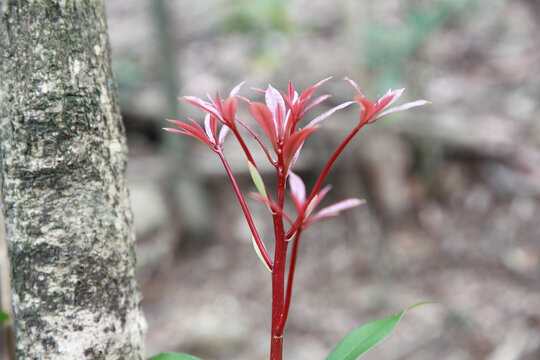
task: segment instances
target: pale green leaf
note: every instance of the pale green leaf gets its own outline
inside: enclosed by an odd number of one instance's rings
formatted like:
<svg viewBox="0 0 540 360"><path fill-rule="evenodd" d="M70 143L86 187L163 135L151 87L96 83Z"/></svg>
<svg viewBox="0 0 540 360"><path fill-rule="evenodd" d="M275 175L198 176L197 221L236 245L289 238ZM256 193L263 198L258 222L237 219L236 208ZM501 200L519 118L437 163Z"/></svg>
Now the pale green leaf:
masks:
<svg viewBox="0 0 540 360"><path fill-rule="evenodd" d="M334 349L326 359L327 360L355 360L361 355L384 340L390 334L402 317L405 311L409 310L421 305L430 304L430 302L423 302L414 305L398 313L385 318L376 320L365 324L355 329L345 336L342 340Z"/></svg>
<svg viewBox="0 0 540 360"><path fill-rule="evenodd" d="M263 180L254 164L253 164L249 161L248 160L248 165L251 177L258 191L262 196L266 198L267 194L265 186Z"/></svg>
<svg viewBox="0 0 540 360"><path fill-rule="evenodd" d="M266 268L271 272L271 270L268 265L264 259L260 250L259 247L258 247L254 237L252 235L252 243L256 253L259 258ZM266 251L266 248L263 242L261 241L262 244L265 251Z"/></svg>
<svg viewBox="0 0 540 360"><path fill-rule="evenodd" d="M191 355L180 353L166 352L168 353L162 353L152 357L148 359L150 360L202 360L199 358Z"/></svg>

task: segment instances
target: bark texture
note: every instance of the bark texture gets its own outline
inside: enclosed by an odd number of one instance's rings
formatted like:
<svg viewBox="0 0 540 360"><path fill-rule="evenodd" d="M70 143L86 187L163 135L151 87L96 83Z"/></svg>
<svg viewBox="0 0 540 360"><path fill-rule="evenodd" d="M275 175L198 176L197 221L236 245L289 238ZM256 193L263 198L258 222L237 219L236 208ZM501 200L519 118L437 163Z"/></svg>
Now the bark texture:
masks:
<svg viewBox="0 0 540 360"><path fill-rule="evenodd" d="M0 0L0 147L3 202L11 267L17 359L141 359L145 323L139 307L140 297L135 277L134 234L125 178L126 144L118 106L115 82L111 71L108 40L103 0L82 0L62 1Z"/></svg>

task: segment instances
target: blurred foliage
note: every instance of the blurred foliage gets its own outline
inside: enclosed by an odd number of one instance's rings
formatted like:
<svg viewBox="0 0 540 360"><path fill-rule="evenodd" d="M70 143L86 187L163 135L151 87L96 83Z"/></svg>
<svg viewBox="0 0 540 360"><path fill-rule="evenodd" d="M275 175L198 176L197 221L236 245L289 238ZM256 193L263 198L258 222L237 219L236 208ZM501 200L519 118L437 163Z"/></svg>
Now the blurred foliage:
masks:
<svg viewBox="0 0 540 360"><path fill-rule="evenodd" d="M446 315L445 323L450 331L454 331L462 333L466 333L471 331L478 325L475 325L473 320L474 318L468 310L455 308L451 308Z"/></svg>
<svg viewBox="0 0 540 360"><path fill-rule="evenodd" d="M375 80L374 87L378 92L382 92L403 82L404 68L424 41L436 30L444 26L452 17L469 8L477 0L445 0L428 6L424 5L411 5L405 14L403 24L399 26L391 26L383 25L373 22L368 22L364 30L364 37L361 41L368 47L368 51L364 51L362 56L364 64L367 68L373 71Z"/></svg>
<svg viewBox="0 0 540 360"><path fill-rule="evenodd" d="M7 321L9 317L6 313L0 310L0 324L1 324Z"/></svg>
<svg viewBox="0 0 540 360"><path fill-rule="evenodd" d="M293 28L293 23L288 15L286 7L287 0L240 0L234 2L224 9L221 25L222 31L232 33L236 32L245 34L245 32L259 38L264 37L270 32L290 33Z"/></svg>
<svg viewBox="0 0 540 360"><path fill-rule="evenodd" d="M426 4L414 3L410 5L404 5L403 22L399 25L387 25L372 21L368 21L363 27L362 35L358 40L368 49L360 55L361 62L374 76L374 89L379 93L404 82L404 74L406 65L411 61L416 51L433 32L441 28L456 15L470 8L478 0L442 0ZM217 20L218 32L228 34L239 34L250 37L254 40L253 52L254 58L254 67L266 70L278 67L284 54L280 51L282 41L304 26L296 23L289 13L288 0L239 0L234 2L226 1L222 7Z"/></svg>
<svg viewBox="0 0 540 360"><path fill-rule="evenodd" d="M219 32L227 34L237 34L246 35L254 40L253 53L254 57L253 66L257 69L265 71L271 71L280 65L283 54L281 50L283 46L282 42L296 30L296 27L288 12L287 5L287 0L239 0L227 4L222 10L218 24Z"/></svg>

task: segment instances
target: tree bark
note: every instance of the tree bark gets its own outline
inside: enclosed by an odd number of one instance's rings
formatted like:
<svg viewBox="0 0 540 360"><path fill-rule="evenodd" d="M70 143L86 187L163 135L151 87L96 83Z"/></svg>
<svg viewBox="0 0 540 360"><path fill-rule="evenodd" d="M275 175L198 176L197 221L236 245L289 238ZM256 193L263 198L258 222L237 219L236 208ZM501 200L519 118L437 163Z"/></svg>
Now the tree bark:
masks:
<svg viewBox="0 0 540 360"><path fill-rule="evenodd" d="M105 13L103 0L66 0L62 1L0 0L0 145L3 203L11 268L17 359L141 359L145 322L139 307L140 299L135 273L134 234L125 177L126 153L125 135L119 112L115 82L111 70Z"/></svg>

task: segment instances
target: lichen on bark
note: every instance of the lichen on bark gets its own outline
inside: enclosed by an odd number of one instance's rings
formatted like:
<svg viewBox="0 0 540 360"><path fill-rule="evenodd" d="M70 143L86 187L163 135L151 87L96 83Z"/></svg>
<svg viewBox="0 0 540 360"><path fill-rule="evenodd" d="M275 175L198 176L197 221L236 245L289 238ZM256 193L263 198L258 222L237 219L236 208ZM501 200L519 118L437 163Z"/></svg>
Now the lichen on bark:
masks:
<svg viewBox="0 0 540 360"><path fill-rule="evenodd" d="M134 234L125 178L126 144L118 106L115 82L111 71L106 23L103 1L72 0L60 1L0 0L0 157L3 203L11 266L17 359L140 359L143 345L144 321L139 306L140 298L135 277Z"/></svg>

